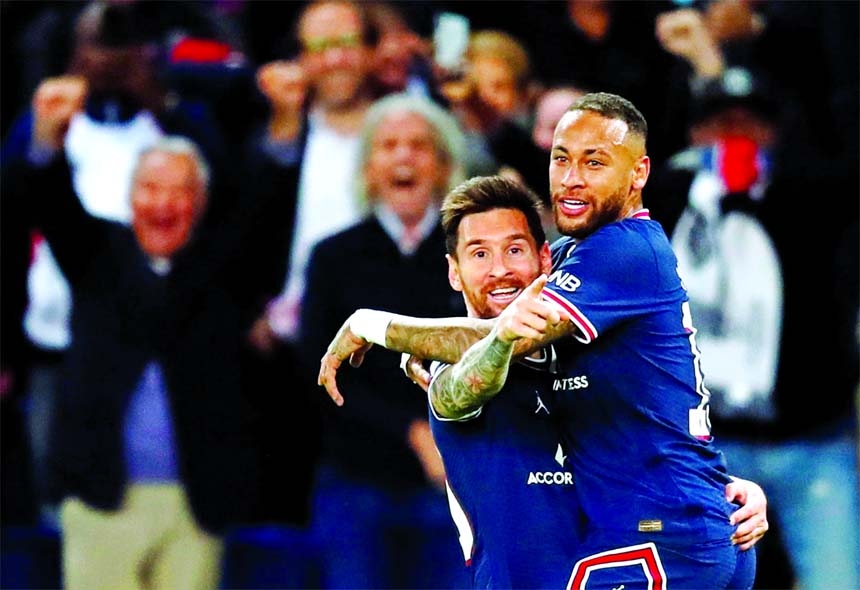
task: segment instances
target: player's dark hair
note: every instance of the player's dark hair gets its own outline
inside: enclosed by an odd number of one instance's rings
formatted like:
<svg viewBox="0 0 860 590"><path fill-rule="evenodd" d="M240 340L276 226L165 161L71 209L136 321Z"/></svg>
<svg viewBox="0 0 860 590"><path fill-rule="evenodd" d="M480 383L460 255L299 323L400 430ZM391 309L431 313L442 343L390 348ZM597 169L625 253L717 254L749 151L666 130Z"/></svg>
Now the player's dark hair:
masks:
<svg viewBox="0 0 860 590"><path fill-rule="evenodd" d="M642 114L629 100L614 94L602 92L596 92L587 94L579 98L568 108L568 112L575 111L589 111L597 113L606 118L619 120L626 123L630 131L647 140L648 127L646 119Z"/></svg>
<svg viewBox="0 0 860 590"><path fill-rule="evenodd" d="M547 240L541 218L543 205L539 197L531 190L519 183L500 176L477 176L463 182L450 191L446 196L441 207L441 220L445 235L447 254L456 257L459 225L466 216L498 209L512 209L520 211L525 215L530 231L539 247Z"/></svg>

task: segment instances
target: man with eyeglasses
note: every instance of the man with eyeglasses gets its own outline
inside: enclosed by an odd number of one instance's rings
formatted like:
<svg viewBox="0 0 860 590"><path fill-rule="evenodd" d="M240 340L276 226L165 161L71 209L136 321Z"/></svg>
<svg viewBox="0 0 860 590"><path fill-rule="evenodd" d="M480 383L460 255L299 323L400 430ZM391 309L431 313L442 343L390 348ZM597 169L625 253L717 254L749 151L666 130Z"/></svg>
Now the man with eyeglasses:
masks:
<svg viewBox="0 0 860 590"><path fill-rule="evenodd" d="M299 50L291 58L270 62L258 68L257 85L270 110L259 130L249 138L246 155L250 172L249 185L289 202L281 231L260 238L268 243L266 260L258 264L269 276L269 292L256 311L258 317L249 334L250 345L244 355L254 379L247 390L258 393L260 458L263 463L262 497L258 517L262 521L278 520L304 524L308 517L309 495L320 435L313 392L301 398L308 401L302 409L284 407L277 393L287 388L298 391L314 389L311 376L306 379L297 354L297 327L308 255L315 243L357 221L364 214L351 189L358 159L359 130L373 98L369 76L373 44L361 5L342 0L323 0L306 3L296 17L294 39Z"/></svg>

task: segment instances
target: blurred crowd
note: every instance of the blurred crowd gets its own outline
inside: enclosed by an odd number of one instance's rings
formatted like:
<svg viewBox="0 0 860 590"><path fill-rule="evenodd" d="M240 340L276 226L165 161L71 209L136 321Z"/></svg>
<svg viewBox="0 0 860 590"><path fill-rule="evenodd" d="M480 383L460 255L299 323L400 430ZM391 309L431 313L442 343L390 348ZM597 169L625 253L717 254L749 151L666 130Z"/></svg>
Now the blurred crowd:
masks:
<svg viewBox="0 0 860 590"><path fill-rule="evenodd" d="M218 587L226 534L237 527L276 524L307 531L321 561L321 588L433 588L469 586L444 492L445 474L428 426L426 398L400 372L397 355L373 349L361 370L342 375L349 402L337 409L315 383L319 360L338 327L359 306L424 317L465 315L461 299L448 288L438 206L447 190L473 175L502 174L527 185L548 202L548 167L554 126L572 100L589 91L609 91L631 99L648 119L651 175L643 200L671 239L690 300L711 401L713 431L733 474L757 481L768 495L771 531L759 546L757 588L860 588L858 396L860 353L858 198L860 121L860 3L834 0L567 0L494 3L463 1L45 1L1 0L2 118L1 264L2 526L52 525L64 536L64 578L69 588L125 582L122 559L139 565L171 550L164 533L178 527L194 541L184 546L212 575L185 579L189 587ZM133 545L123 527L175 509L176 519ZM147 581L172 579L151 565Z"/></svg>

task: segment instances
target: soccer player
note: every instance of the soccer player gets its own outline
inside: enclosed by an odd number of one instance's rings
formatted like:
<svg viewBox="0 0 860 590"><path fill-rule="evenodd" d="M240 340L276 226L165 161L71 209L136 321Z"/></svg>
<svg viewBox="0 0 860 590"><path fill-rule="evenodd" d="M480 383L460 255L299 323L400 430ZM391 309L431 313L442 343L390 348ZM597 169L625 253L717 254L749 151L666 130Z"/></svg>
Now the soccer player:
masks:
<svg viewBox="0 0 860 590"><path fill-rule="evenodd" d="M551 153L550 181L556 225L565 237L553 244L553 272L541 295L567 312L572 321L562 325L562 331L573 336L556 340L563 378L553 384L559 392L559 413L586 523L583 546L592 552L576 563L569 586L608 589L623 584L629 589L652 583L657 587L751 588L755 574L755 555L730 544L732 507L724 500L724 486L730 481L722 456L712 441L708 416L709 395L703 381L687 295L677 271L677 260L660 225L650 219L641 195L651 167L646 151L647 123L633 104L615 95L596 92L576 101L558 123ZM543 344L559 336L550 330L536 341Z"/></svg>
<svg viewBox="0 0 860 590"><path fill-rule="evenodd" d="M566 465L552 408L554 357L551 346L510 365L497 360L504 349L509 361L513 340L520 335L515 326L474 345L456 365L433 365L435 377L430 388L432 432L445 466L451 512L459 531L461 545L476 588L561 588L567 581L579 542L577 501L571 472ZM467 181L449 193L442 206L442 222L445 232L450 285L462 293L470 318L494 318L538 275L550 271L551 256L541 223L539 198L519 185L498 176ZM468 398L469 404L453 404L444 400ZM504 385L504 395L497 394Z"/></svg>

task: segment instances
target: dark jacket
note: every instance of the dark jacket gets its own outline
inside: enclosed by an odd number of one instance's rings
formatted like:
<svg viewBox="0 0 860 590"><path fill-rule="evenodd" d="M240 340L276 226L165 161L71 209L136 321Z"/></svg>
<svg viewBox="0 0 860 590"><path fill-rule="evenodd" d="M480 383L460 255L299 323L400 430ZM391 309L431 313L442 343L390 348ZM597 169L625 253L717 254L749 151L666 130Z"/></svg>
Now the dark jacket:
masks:
<svg viewBox="0 0 860 590"><path fill-rule="evenodd" d="M322 241L314 248L308 267L307 284L301 317L301 342L306 361L318 371L319 361L336 332L353 311L362 307L425 317L462 316L466 314L461 294L452 290L448 283L443 231L438 226L411 257L403 256L375 218L372 217ZM400 354L375 346L366 356L360 369L346 367L338 373L338 384L347 401L341 408L329 403L323 404L330 427L325 431L323 456L325 462L358 479L391 488L415 488L426 484L421 466L406 442L408 425L415 419L428 420L427 395L405 377L399 367Z"/></svg>
<svg viewBox="0 0 860 590"><path fill-rule="evenodd" d="M241 517L253 491L255 478L253 454L247 431L248 410L242 396L239 351L248 319L241 305L259 288L246 268L253 264L254 253L242 248L242 237L249 230L266 232L265 221L277 219L282 213L256 203L233 214L224 228L203 230L174 258L172 271L164 277L153 272L130 227L92 217L84 211L72 188L70 169L64 158L58 158L46 168L35 168L20 160L4 165L4 198L26 199L32 215L49 242L61 268L73 289L72 343L67 354L50 449L51 489L54 500L75 495L94 507L110 510L120 507L126 482L123 447L123 421L130 398L147 362L159 361L165 376L176 439L180 476L199 524L215 533Z"/></svg>

